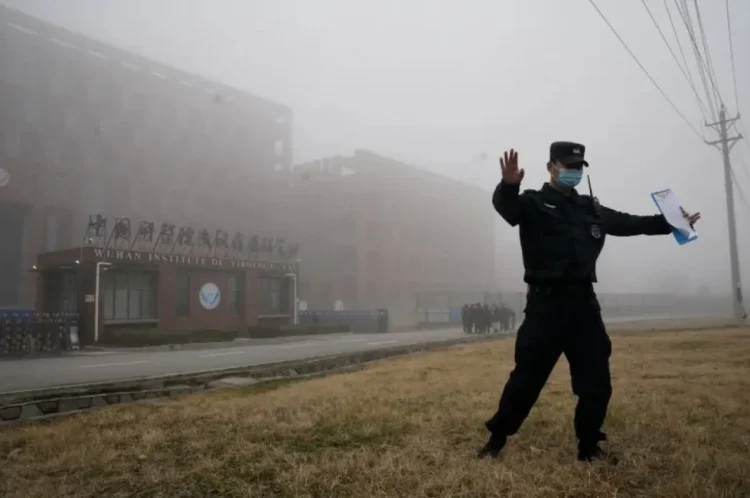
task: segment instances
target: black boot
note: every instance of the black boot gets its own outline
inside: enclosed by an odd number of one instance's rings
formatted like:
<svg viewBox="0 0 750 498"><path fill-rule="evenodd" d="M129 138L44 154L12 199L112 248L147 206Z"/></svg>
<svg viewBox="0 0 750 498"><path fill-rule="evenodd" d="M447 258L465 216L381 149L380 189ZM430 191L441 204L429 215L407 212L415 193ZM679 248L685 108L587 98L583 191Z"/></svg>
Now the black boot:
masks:
<svg viewBox="0 0 750 498"><path fill-rule="evenodd" d="M616 455L609 451L603 450L598 444L599 442L607 440L606 434L599 431L592 438L588 438L585 440L579 441L578 450L578 460L584 462L604 461L616 465L619 460Z"/></svg>
<svg viewBox="0 0 750 498"><path fill-rule="evenodd" d="M603 461L615 465L619 463L619 458L614 453L605 450L598 446L598 444L593 446L583 447L579 446L578 455L578 460L584 462L588 462Z"/></svg>
<svg viewBox="0 0 750 498"><path fill-rule="evenodd" d="M495 459L499 457L501 451L506 443L506 437L492 434L487 442L477 453L477 458L482 459L488 457Z"/></svg>

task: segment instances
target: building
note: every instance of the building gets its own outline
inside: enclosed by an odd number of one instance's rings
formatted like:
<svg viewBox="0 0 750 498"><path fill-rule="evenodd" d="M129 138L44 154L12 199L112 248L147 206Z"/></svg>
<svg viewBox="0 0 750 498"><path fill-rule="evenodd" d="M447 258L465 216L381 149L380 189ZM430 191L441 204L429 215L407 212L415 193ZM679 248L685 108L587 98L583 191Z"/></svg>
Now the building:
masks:
<svg viewBox="0 0 750 498"><path fill-rule="evenodd" d="M294 233L298 234L303 248L303 269L300 275L300 296L310 308L330 309L338 299L348 308L388 308L400 323L416 321L415 311L422 306L432 306L429 296L443 295L459 302L466 296L498 289L494 279L495 244L490 192L363 150L359 150L349 157L334 157L295 166L292 184L294 193L290 202L297 215Z"/></svg>
<svg viewBox="0 0 750 498"><path fill-rule="evenodd" d="M125 249L90 247L41 254L34 268L39 274L37 307L41 310L52 312L77 311L81 321L81 340L87 344L100 340L105 332L113 329L156 328L163 332L194 330L245 330L260 323L288 323L294 308L293 288L296 265L290 262L249 260L231 249L218 254L212 251L185 254L130 249L129 244ZM98 309L93 305L98 291L99 299Z"/></svg>
<svg viewBox="0 0 750 498"><path fill-rule="evenodd" d="M141 220L155 221L157 233L162 223L206 229L213 235L219 229L289 244L294 235L284 232L285 200L278 194L288 189L285 177L278 172L291 168L292 113L289 108L106 45L0 6L0 96L3 103L0 115L0 275L0 308L29 308L46 300L37 293L40 274L28 271L36 263L56 261L54 257L37 259L39 253L72 255L85 243L90 214L108 218L110 234L116 227L116 217L132 220L136 227ZM138 313L128 312L128 320L149 320L154 306L140 306ZM120 311L105 304L104 316L114 320ZM79 266L88 268L88 258L78 257ZM84 297L80 294L75 302L80 313ZM277 305L269 313L289 313ZM69 258L55 267L76 264ZM238 259L259 261L259 256ZM260 296L259 303L274 301Z"/></svg>
<svg viewBox="0 0 750 498"><path fill-rule="evenodd" d="M389 307L398 321L408 321L426 294L493 290L493 249L490 193L365 151L291 169L292 112L287 107L123 51L0 6L0 92L3 102L0 131L0 270L0 306L90 313L92 262L107 260L115 265L102 275L102 314L105 327L143 322L176 329L201 320L181 320L166 296L181 265L192 268L191 299L198 300L197 286L221 281L221 294L230 296L233 284L243 278L246 296L257 295L257 304L247 303L243 317L221 320L228 326L291 313L288 297L290 282L283 265L293 263L300 272L299 293L310 307L331 308L338 299L348 308ZM141 222L150 223L157 239L162 225L174 225L176 239L181 227L207 231L215 244L218 230L244 234L246 243L255 236L278 247L291 242L302 245L301 266L273 249L223 257L230 270L236 262L252 266L242 277L202 273L206 265L157 262L153 259L173 254L174 248L156 248L136 241ZM89 250L104 247L142 258L138 261L98 256ZM130 238L108 240L125 220L133 224ZM92 236L89 222L107 218L105 233ZM203 257L197 249L176 249L179 257ZM253 264L273 265L262 272ZM280 281L267 284L268 276Z"/></svg>

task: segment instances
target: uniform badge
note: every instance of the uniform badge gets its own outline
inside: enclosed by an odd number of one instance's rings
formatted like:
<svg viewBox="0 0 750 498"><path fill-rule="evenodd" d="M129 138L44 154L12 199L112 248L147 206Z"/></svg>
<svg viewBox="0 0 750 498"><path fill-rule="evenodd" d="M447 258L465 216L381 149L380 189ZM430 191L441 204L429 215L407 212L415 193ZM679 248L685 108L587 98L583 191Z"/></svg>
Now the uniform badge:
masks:
<svg viewBox="0 0 750 498"><path fill-rule="evenodd" d="M596 239L597 239L601 238L601 233L600 229L598 225L592 225L591 228L591 235Z"/></svg>

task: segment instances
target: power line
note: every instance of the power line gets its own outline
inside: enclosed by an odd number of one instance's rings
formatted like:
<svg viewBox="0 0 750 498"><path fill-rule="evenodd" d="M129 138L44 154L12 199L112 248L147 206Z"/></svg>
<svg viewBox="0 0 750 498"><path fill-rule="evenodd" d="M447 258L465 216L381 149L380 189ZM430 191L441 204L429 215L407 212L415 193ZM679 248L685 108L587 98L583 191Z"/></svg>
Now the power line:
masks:
<svg viewBox="0 0 750 498"><path fill-rule="evenodd" d="M690 85L699 104L704 120L707 120L706 116L707 112L705 106L699 96L682 47L677 32L667 1L668 0L664 0L664 4L673 33L684 65L684 70L682 65L677 60L674 54L657 24L647 5L644 0L642 0L643 3L650 15L652 20L670 49L674 58Z"/></svg>
<svg viewBox="0 0 750 498"><path fill-rule="evenodd" d="M734 53L733 46L733 39L732 34L729 7L729 0L726 0L725 5L726 5L727 23L731 61L731 65L732 73L735 102L736 109L740 110L739 109L738 91L737 87L735 65Z"/></svg>
<svg viewBox="0 0 750 498"><path fill-rule="evenodd" d="M662 39L667 46L673 59L680 69L683 75L691 87L700 107L704 120L707 120L704 106L691 79L687 74L680 63L655 18L654 17L645 0L641 0L642 3Z"/></svg>
<svg viewBox="0 0 750 498"><path fill-rule="evenodd" d="M708 69L708 73L715 95L718 99L718 104L724 105L724 103L717 86L715 72L713 66L708 44L703 25L698 0L694 0L695 10L703 47Z"/></svg>
<svg viewBox="0 0 750 498"><path fill-rule="evenodd" d="M597 6L593 0L588 0L618 39L627 51L646 75L652 83L659 91L663 97L667 100L674 110L700 139L703 140L703 136L696 129L669 98L648 72L624 41Z"/></svg>
<svg viewBox="0 0 750 498"><path fill-rule="evenodd" d="M675 6L685 27L691 42L691 46L695 57L699 75L705 91L709 108L711 112L711 116L714 121L717 117L716 105L711 97L710 89L706 78L706 70L704 62L697 43L688 6L686 0L681 1L683 5L681 8L679 0L674 0Z"/></svg>
<svg viewBox="0 0 750 498"><path fill-rule="evenodd" d="M729 43L731 63L732 76L735 104L738 113L739 115L739 102L737 82L736 77L735 62L733 46L733 39L731 25L729 6L729 0L725 0L725 4L726 10L727 24ZM740 117L739 121L740 129L744 135L747 135L745 131L744 123ZM744 145L747 147L750 152L750 146L746 140ZM747 170L747 166L743 164L745 166L745 170Z"/></svg>

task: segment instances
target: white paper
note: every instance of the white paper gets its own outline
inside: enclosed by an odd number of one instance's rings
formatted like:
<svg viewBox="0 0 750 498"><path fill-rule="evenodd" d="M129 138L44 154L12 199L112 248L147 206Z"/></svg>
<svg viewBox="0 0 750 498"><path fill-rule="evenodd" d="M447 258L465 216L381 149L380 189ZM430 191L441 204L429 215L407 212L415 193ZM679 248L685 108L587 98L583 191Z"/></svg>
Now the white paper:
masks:
<svg viewBox="0 0 750 498"><path fill-rule="evenodd" d="M685 217L684 212L680 203L671 189L666 189L652 194L653 199L669 224L675 229L688 241L694 240L698 236L697 233Z"/></svg>

